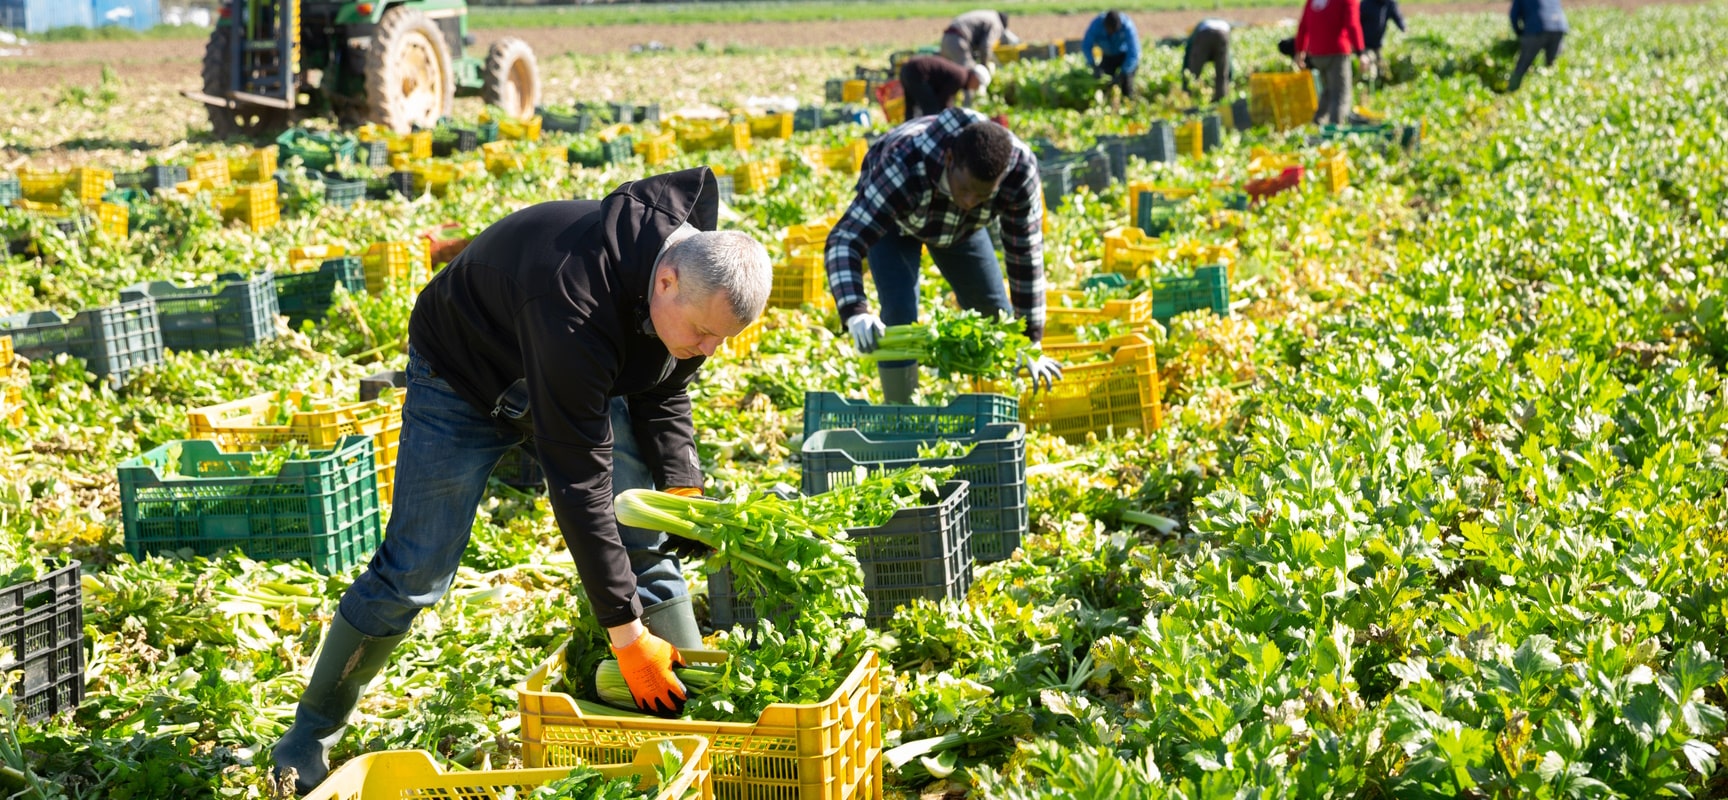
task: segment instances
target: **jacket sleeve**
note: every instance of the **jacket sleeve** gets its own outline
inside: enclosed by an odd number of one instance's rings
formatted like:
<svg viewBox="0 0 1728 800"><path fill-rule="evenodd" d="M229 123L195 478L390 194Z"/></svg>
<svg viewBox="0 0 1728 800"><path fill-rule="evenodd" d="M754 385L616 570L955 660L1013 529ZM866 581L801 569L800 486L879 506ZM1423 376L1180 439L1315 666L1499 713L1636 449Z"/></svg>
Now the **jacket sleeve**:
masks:
<svg viewBox="0 0 1728 800"><path fill-rule="evenodd" d="M688 386L698 371L699 358L680 362L673 374L661 386L626 398L637 445L649 467L657 488L702 487L704 483L697 456Z"/></svg>
<svg viewBox="0 0 1728 800"><path fill-rule="evenodd" d="M1407 32L1406 23L1399 6L1397 0L1387 0L1389 17L1393 23L1397 25L1398 29L1403 32Z"/></svg>
<svg viewBox="0 0 1728 800"><path fill-rule="evenodd" d="M1122 27L1121 34L1125 37L1123 70L1128 73L1137 70L1141 57L1141 46L1139 36L1132 22L1125 15L1122 19Z"/></svg>
<svg viewBox="0 0 1728 800"><path fill-rule="evenodd" d="M904 164L887 152L878 152L873 170L868 158L854 199L826 239L824 260L831 292L836 300L837 310L842 321L869 310L863 283L863 262L870 248L890 229L899 211L909 207L908 183L910 179Z"/></svg>
<svg viewBox="0 0 1728 800"><path fill-rule="evenodd" d="M1043 210L1040 177L1036 161L1027 150L1020 150L1022 156L1005 177L999 195L1001 224L1006 275L1009 285L1011 303L1017 316L1024 320L1026 334L1033 343L1041 342L1045 324L1046 306L1042 237Z"/></svg>
<svg viewBox="0 0 1728 800"><path fill-rule="evenodd" d="M1297 28L1294 39L1294 53L1309 53L1309 37L1311 33L1312 23L1310 18L1312 14L1306 2L1298 19Z"/></svg>
<svg viewBox="0 0 1728 800"><path fill-rule="evenodd" d="M524 345L526 378L533 411L535 449L547 481L550 503L598 622L607 627L628 623L641 615L634 574L617 529L612 499L612 436L607 389L619 367L616 346L607 338L582 329L586 322L572 302L554 294L529 303L518 316L519 335Z"/></svg>
<svg viewBox="0 0 1728 800"><path fill-rule="evenodd" d="M1101 36L1102 30L1102 16L1094 18L1089 24L1083 36L1082 43L1082 48L1087 65L1091 68L1095 68L1097 60L1093 51Z"/></svg>
<svg viewBox="0 0 1728 800"><path fill-rule="evenodd" d="M1509 13L1511 26L1515 34L1522 35L1524 31L1524 0L1514 0L1511 4Z"/></svg>
<svg viewBox="0 0 1728 800"><path fill-rule="evenodd" d="M1352 43L1352 54L1359 54L1365 50L1365 41L1359 6L1359 0L1348 0L1345 24Z"/></svg>

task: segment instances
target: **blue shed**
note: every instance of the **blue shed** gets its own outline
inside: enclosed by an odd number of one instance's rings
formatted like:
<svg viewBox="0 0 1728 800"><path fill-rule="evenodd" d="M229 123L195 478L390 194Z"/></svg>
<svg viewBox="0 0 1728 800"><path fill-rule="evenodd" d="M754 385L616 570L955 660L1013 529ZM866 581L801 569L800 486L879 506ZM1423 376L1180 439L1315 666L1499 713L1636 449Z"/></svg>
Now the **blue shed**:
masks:
<svg viewBox="0 0 1728 800"><path fill-rule="evenodd" d="M93 0L93 20L96 26L116 25L136 30L146 30L160 24L161 18L159 0Z"/></svg>
<svg viewBox="0 0 1728 800"><path fill-rule="evenodd" d="M0 27L24 31L28 33L41 33L54 28L73 26L94 27L93 3L73 0L0 0Z"/></svg>

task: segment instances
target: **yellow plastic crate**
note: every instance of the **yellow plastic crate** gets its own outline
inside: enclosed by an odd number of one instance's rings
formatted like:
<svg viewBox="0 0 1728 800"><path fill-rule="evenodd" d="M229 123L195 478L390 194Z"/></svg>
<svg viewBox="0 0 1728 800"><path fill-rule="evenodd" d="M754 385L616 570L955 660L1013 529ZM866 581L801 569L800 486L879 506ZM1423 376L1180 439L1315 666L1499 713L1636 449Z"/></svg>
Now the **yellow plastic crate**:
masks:
<svg viewBox="0 0 1728 800"><path fill-rule="evenodd" d="M1005 64L1019 61L1022 55L1029 45L1023 43L1019 44L999 44L993 50L996 61Z"/></svg>
<svg viewBox="0 0 1728 800"><path fill-rule="evenodd" d="M1268 124L1279 130L1310 124L1319 105L1311 73L1305 70L1290 73L1258 73L1250 75L1250 114L1255 124Z"/></svg>
<svg viewBox="0 0 1728 800"><path fill-rule="evenodd" d="M502 119L498 121L498 131L500 139L518 141L539 141L542 133L542 118L538 115L534 115L525 120Z"/></svg>
<svg viewBox="0 0 1728 800"><path fill-rule="evenodd" d="M225 189L233 184L229 161L214 154L206 153L195 157L194 161L188 168L188 181L176 185L178 190L190 194L202 189ZM186 189L187 184L193 184L190 190Z"/></svg>
<svg viewBox="0 0 1728 800"><path fill-rule="evenodd" d="M742 359L753 353L765 327L766 316L760 316L736 336L726 339L716 349L715 358Z"/></svg>
<svg viewBox="0 0 1728 800"><path fill-rule="evenodd" d="M1140 277L1149 265L1168 261L1170 248L1162 239L1150 236L1135 225L1109 230L1103 236L1104 249L1103 271Z"/></svg>
<svg viewBox="0 0 1728 800"><path fill-rule="evenodd" d="M774 113L750 118L748 124L752 138L775 139L790 139L793 133L794 117L793 113Z"/></svg>
<svg viewBox="0 0 1728 800"><path fill-rule="evenodd" d="M1174 137L1176 152L1180 155L1185 155L1196 159L1204 157L1203 123L1199 120L1195 119L1177 126Z"/></svg>
<svg viewBox="0 0 1728 800"><path fill-rule="evenodd" d="M1276 175L1291 167L1300 166L1301 162L1299 158L1290 154L1277 153L1264 148L1256 147L1251 150L1248 171L1251 176L1259 176Z"/></svg>
<svg viewBox="0 0 1728 800"><path fill-rule="evenodd" d="M804 224L790 226L783 240L784 252L789 257L811 248L821 252L825 247L825 242L833 227L839 222L840 216L836 215Z"/></svg>
<svg viewBox="0 0 1728 800"><path fill-rule="evenodd" d="M235 186L232 191L216 196L216 204L224 219L228 221L240 220L254 232L266 230L279 222L279 209L277 201L277 187L274 181L261 182Z"/></svg>
<svg viewBox="0 0 1728 800"><path fill-rule="evenodd" d="M642 155L646 164L652 166L666 162L676 156L679 152L677 136L673 131L667 131L651 136L642 138L634 143L633 148L636 153Z"/></svg>
<svg viewBox="0 0 1728 800"><path fill-rule="evenodd" d="M97 203L93 207L97 217L99 229L106 235L120 239L125 239L129 233L129 218L130 210L126 205L102 201Z"/></svg>
<svg viewBox="0 0 1728 800"><path fill-rule="evenodd" d="M188 411L190 438L214 441L227 452L260 450L299 441L311 449L327 449L339 445L346 435L368 435L373 437L379 495L382 502L391 503L402 417L402 392L395 392L387 399L381 396L378 400L336 405L317 411L294 411L288 424L264 424L263 420L278 398L273 392ZM291 390L287 398L297 408L305 393Z"/></svg>
<svg viewBox="0 0 1728 800"><path fill-rule="evenodd" d="M37 170L26 168L17 173L23 198L33 201L58 204L69 190L81 204L98 203L114 179L110 170L94 167L79 167L68 171Z"/></svg>
<svg viewBox="0 0 1728 800"><path fill-rule="evenodd" d="M816 704L770 704L755 723L600 716L583 713L568 694L546 691L552 680L566 669L562 647L517 686L524 763L531 768L619 760L630 756L643 741L677 735L700 735L708 738L716 794L732 800L867 800L883 796L880 666L875 652L868 653L829 698ZM723 664L726 654L687 649L681 653L691 664Z"/></svg>
<svg viewBox="0 0 1728 800"><path fill-rule="evenodd" d="M742 194L751 194L767 191L779 178L781 174L780 159L770 158L744 164L733 174L735 192Z"/></svg>
<svg viewBox="0 0 1728 800"><path fill-rule="evenodd" d="M239 156L232 156L227 159L229 173L232 180L251 182L267 181L272 179L277 168L278 160L278 150L274 144L261 148L257 148Z"/></svg>
<svg viewBox="0 0 1728 800"><path fill-rule="evenodd" d="M869 81L858 79L844 81L842 88L842 103L857 103L863 101L869 89Z"/></svg>
<svg viewBox="0 0 1728 800"><path fill-rule="evenodd" d="M426 273L430 260L430 241L421 238L418 242L400 241L375 243L369 247L362 257L362 262L368 293L376 296L384 293L386 287L402 283L415 282Z"/></svg>
<svg viewBox="0 0 1728 800"><path fill-rule="evenodd" d="M1334 194L1341 193L1349 184L1349 158L1347 152L1339 149L1325 148L1321 150L1322 156L1319 170L1324 178L1329 189Z"/></svg>
<svg viewBox="0 0 1728 800"><path fill-rule="evenodd" d="M15 354L12 337L9 335L0 337L0 379L9 378L14 370Z"/></svg>
<svg viewBox="0 0 1728 800"><path fill-rule="evenodd" d="M385 141L388 152L405 154L409 159L416 160L430 158L432 154L432 134L430 130L418 131L404 135L378 125L369 123L360 127L357 132L358 137L362 142Z"/></svg>
<svg viewBox="0 0 1728 800"><path fill-rule="evenodd" d="M882 105L887 122L891 125L897 125L905 121L905 97L896 97L885 100Z"/></svg>
<svg viewBox="0 0 1728 800"><path fill-rule="evenodd" d="M729 148L741 152L751 150L751 135L749 123L730 123L711 127L702 126L686 129L679 129L677 140L681 147L687 150L694 151L725 149Z"/></svg>
<svg viewBox="0 0 1728 800"><path fill-rule="evenodd" d="M1110 321L1119 321L1134 326L1150 325L1153 321L1153 297L1149 291L1132 298L1106 301L1102 307L1094 308L1078 305L1085 302L1083 292L1054 290L1047 293L1046 304L1046 334L1053 337L1073 335L1079 327Z"/></svg>
<svg viewBox="0 0 1728 800"><path fill-rule="evenodd" d="M833 308L834 301L828 287L824 253L820 250L802 252L787 257L786 261L774 269L772 286L768 306L774 308L798 309L808 304L823 309Z"/></svg>
<svg viewBox="0 0 1728 800"><path fill-rule="evenodd" d="M0 420L12 427L21 427L26 419L22 402L22 394L21 387L14 385L6 385L0 392Z"/></svg>
<svg viewBox="0 0 1728 800"><path fill-rule="evenodd" d="M869 147L869 143L862 139L856 139L837 148L817 149L817 162L832 170L850 174L859 172Z"/></svg>
<svg viewBox="0 0 1728 800"><path fill-rule="evenodd" d="M428 752L417 750L371 752L353 758L336 769L305 800L501 800L526 796L537 787L568 776L570 766L534 769L445 772ZM668 738L683 755L683 767L662 786L655 768L659 761L658 740L644 741L627 765L590 765L608 779L634 778L652 800L713 800L711 753L708 741L695 735Z"/></svg>
<svg viewBox="0 0 1728 800"><path fill-rule="evenodd" d="M514 150L510 141L496 141L481 145L482 158L487 172L496 177L521 170L526 162L524 155Z"/></svg>
<svg viewBox="0 0 1728 800"><path fill-rule="evenodd" d="M1153 342L1138 333L1097 344L1046 345L1045 352L1062 362L1078 361L1096 353L1110 353L1109 361L1065 366L1062 378L1047 391L1022 393L1020 401L1020 418L1029 428L1048 431L1072 443L1083 443L1089 433L1103 440L1133 430L1151 432L1162 425L1162 389Z"/></svg>
<svg viewBox="0 0 1728 800"><path fill-rule="evenodd" d="M304 245L291 248L288 255L289 272L301 272L315 270L326 260L344 257L347 252L345 247L338 245Z"/></svg>
<svg viewBox="0 0 1728 800"><path fill-rule="evenodd" d="M465 179L485 174L487 170L485 163L479 160L456 162L434 160L410 165L404 170L412 174L413 190L416 196L429 192L435 197L445 197L451 185Z"/></svg>

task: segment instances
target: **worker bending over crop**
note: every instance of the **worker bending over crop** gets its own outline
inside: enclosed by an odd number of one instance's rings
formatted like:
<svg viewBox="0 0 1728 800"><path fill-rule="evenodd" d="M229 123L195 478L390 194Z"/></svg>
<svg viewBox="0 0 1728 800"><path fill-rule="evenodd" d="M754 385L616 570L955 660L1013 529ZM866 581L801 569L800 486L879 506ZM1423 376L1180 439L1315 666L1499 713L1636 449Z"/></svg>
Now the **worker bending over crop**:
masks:
<svg viewBox="0 0 1728 800"><path fill-rule="evenodd" d="M1190 77L1198 80L1206 64L1211 64L1214 71L1213 103L1221 102L1227 94L1231 78L1229 46L1232 26L1226 21L1214 18L1207 18L1198 23L1185 43L1183 62L1183 76L1185 84Z"/></svg>
<svg viewBox="0 0 1728 800"><path fill-rule="evenodd" d="M975 64L983 64L994 68L996 61L994 50L1000 44L1019 44L1020 38L1008 29L1008 15L999 11L983 9L964 13L954 18L944 31L940 44L940 55L964 67L970 67Z"/></svg>
<svg viewBox="0 0 1728 800"><path fill-rule="evenodd" d="M933 115L954 106L956 96L964 94L964 105L970 107L979 91L988 86L992 74L982 63L964 67L939 56L916 56L903 63L899 72L906 105L906 120Z"/></svg>
<svg viewBox="0 0 1728 800"><path fill-rule="evenodd" d="M1097 77L1108 77L1119 88L1124 97L1133 97L1133 80L1141 59L1141 44L1133 22L1118 11L1111 10L1096 16L1088 26L1082 38L1082 50L1088 65ZM1095 56L1094 48L1102 53L1102 57Z"/></svg>
<svg viewBox="0 0 1728 800"><path fill-rule="evenodd" d="M326 778L330 748L338 741L364 688L385 665L420 610L434 605L452 584L489 476L503 455L531 439L547 482L549 500L596 619L606 629L636 703L645 711L670 715L680 711L686 691L673 672L681 649L701 645L673 543L665 534L623 527L614 521L613 496L632 487L699 495L703 483L686 387L715 348L760 316L771 286L771 265L763 245L742 232L717 232L717 180L705 167L625 183L604 199L548 202L515 212L485 230L420 292L410 320L406 391L393 508L384 540L365 571L343 595L318 654L292 726L272 751L279 780L291 767L302 794Z"/></svg>
<svg viewBox="0 0 1728 800"><path fill-rule="evenodd" d="M897 126L870 147L862 166L854 200L826 239L825 262L831 290L841 317L861 353L875 350L886 326L918 321L920 260L925 247L963 308L997 315L1012 313L1024 320L1026 334L1036 345L1042 338L1045 316L1040 179L1036 158L1028 147L1005 128L968 109L954 108ZM878 365L886 403L910 404L919 379L916 362L883 362ZM1021 357L1033 385L1047 388L1061 376L1061 368L1051 357L1035 353ZM882 316L872 313L863 292L863 271L866 254L876 285ZM1008 276L1007 289L987 227L993 219L1000 222Z"/></svg>

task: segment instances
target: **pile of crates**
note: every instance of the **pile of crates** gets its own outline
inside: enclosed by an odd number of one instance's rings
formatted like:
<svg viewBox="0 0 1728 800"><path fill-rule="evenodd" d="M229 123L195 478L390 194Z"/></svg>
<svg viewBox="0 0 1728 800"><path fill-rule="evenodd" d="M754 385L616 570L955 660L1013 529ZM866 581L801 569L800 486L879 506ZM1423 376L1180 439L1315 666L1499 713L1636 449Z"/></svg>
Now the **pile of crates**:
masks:
<svg viewBox="0 0 1728 800"><path fill-rule="evenodd" d="M768 306L772 308L797 309L810 306L820 309L831 309L835 305L829 288L825 264L825 241L838 217L834 217L800 225L790 226L783 240L784 260L775 266Z"/></svg>
<svg viewBox="0 0 1728 800"><path fill-rule="evenodd" d="M223 273L213 284L183 287L167 281L157 281L132 285L121 291L122 302L150 301L154 305L159 321L162 345L175 351L222 350L249 347L277 336L278 309L274 273L267 270L253 274Z"/></svg>

